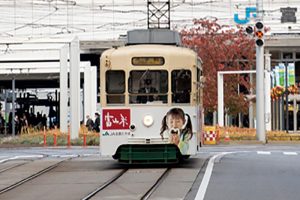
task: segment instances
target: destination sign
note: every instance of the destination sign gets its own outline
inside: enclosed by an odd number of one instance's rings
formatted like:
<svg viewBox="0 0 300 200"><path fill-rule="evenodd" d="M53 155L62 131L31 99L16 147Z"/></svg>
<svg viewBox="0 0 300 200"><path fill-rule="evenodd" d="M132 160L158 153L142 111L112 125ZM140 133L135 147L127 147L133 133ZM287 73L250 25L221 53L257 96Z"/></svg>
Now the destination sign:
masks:
<svg viewBox="0 0 300 200"><path fill-rule="evenodd" d="M152 65L157 66L164 65L165 61L163 57L133 57L132 60L132 65L139 66L148 66Z"/></svg>

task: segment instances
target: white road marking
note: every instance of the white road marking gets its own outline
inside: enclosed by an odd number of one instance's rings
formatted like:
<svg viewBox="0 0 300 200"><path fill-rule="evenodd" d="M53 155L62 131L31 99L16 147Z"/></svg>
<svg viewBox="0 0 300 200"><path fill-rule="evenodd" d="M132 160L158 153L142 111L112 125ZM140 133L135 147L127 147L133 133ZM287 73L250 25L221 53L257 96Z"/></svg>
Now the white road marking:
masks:
<svg viewBox="0 0 300 200"><path fill-rule="evenodd" d="M101 154L98 153L96 154L83 154L80 156L87 156L85 157L92 156L99 156Z"/></svg>
<svg viewBox="0 0 300 200"><path fill-rule="evenodd" d="M219 157L224 156L224 155L233 153L235 152L223 152L216 155L215 155L211 158L210 159L206 168L206 170L204 176L200 185L199 189L195 198L195 200L203 200L208 186L213 169L215 159Z"/></svg>
<svg viewBox="0 0 300 200"><path fill-rule="evenodd" d="M23 159L36 158L42 158L47 156L41 155L20 155L18 156L9 157L7 156L0 156L0 164L11 160ZM80 155L74 154L60 154L62 155L56 154L52 154L54 155L48 155L48 157L63 158L71 158L80 157ZM87 157L90 156L99 156L99 154L84 154L82 155Z"/></svg>
<svg viewBox="0 0 300 200"><path fill-rule="evenodd" d="M14 156L18 159L29 158L42 158L45 156L43 155L22 155L20 156Z"/></svg>
<svg viewBox="0 0 300 200"><path fill-rule="evenodd" d="M8 158L1 160L0 159L0 163L3 163L8 161L11 160L23 159L30 158L42 158L45 156L41 155L19 155L21 156L16 156Z"/></svg>
<svg viewBox="0 0 300 200"><path fill-rule="evenodd" d="M298 153L296 152L283 152L284 155L298 155Z"/></svg>
<svg viewBox="0 0 300 200"><path fill-rule="evenodd" d="M77 157L79 156L75 154L67 155L62 154L60 155L50 155L51 157L64 158L72 158Z"/></svg>
<svg viewBox="0 0 300 200"><path fill-rule="evenodd" d="M12 159L13 158L8 158L6 159L0 160L0 163L3 163L7 161Z"/></svg>
<svg viewBox="0 0 300 200"><path fill-rule="evenodd" d="M270 155L271 153L272 152L264 151L257 151L257 154L264 155Z"/></svg>

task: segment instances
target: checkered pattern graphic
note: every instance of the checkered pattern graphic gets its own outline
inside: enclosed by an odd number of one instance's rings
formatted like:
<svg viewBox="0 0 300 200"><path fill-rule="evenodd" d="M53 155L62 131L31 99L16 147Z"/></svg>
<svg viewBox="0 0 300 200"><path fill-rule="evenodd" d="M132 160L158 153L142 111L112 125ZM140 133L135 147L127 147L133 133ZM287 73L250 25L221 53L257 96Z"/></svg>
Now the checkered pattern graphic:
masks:
<svg viewBox="0 0 300 200"><path fill-rule="evenodd" d="M205 141L216 141L217 136L216 131L207 131L205 132L204 133L204 137Z"/></svg>
<svg viewBox="0 0 300 200"><path fill-rule="evenodd" d="M202 133L202 142L203 144L214 145L218 144L219 140L219 132L218 127L212 126L205 126Z"/></svg>

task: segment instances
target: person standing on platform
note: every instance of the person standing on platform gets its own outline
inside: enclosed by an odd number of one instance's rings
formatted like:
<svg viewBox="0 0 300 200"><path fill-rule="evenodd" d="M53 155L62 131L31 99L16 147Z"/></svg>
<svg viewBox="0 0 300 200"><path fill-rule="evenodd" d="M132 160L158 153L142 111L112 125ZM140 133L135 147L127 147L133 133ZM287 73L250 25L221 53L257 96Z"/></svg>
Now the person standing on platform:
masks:
<svg viewBox="0 0 300 200"><path fill-rule="evenodd" d="M88 131L92 131L94 126L94 122L93 121L88 114L86 117L87 121L86 119L86 126L88 130Z"/></svg>
<svg viewBox="0 0 300 200"><path fill-rule="evenodd" d="M99 113L95 113L95 119L94 126L93 130L95 130L98 134L100 131L100 114Z"/></svg>

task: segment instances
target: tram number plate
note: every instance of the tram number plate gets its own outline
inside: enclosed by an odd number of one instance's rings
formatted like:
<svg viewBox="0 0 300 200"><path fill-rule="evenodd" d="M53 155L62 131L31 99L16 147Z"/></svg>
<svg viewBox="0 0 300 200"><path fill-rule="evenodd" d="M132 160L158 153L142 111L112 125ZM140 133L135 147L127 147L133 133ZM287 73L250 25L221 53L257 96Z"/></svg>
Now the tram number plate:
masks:
<svg viewBox="0 0 300 200"><path fill-rule="evenodd" d="M105 130L120 130L129 129L131 117L130 113L130 109L103 109L102 114L102 129Z"/></svg>

